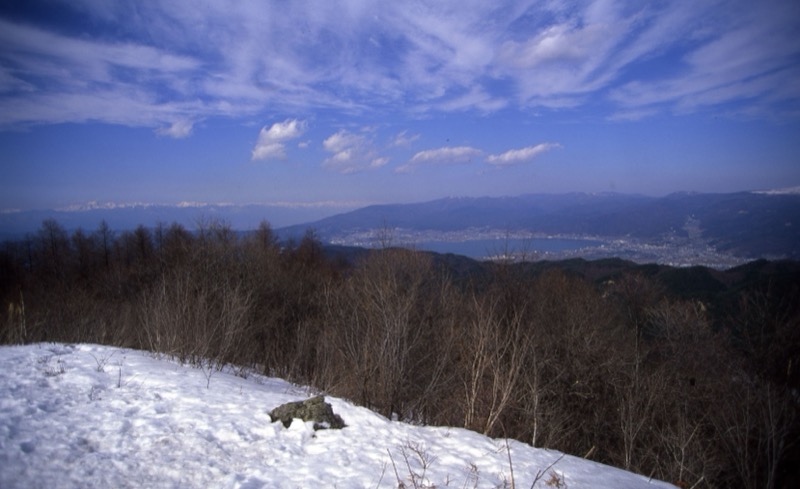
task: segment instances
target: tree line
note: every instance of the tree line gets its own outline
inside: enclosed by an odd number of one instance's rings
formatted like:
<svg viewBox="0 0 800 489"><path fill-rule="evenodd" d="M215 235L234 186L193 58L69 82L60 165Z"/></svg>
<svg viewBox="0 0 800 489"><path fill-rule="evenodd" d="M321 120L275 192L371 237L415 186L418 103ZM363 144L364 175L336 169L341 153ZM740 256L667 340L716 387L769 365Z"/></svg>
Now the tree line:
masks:
<svg viewBox="0 0 800 489"><path fill-rule="evenodd" d="M392 417L423 424L460 426L494 437L508 437L616 466L686 487L778 488L793 485L800 433L797 383L800 307L798 287L775 291L768 287L737 290L722 311L695 297L677 297L659 281L635 271L599 282L553 267L533 274L525 265L509 263L475 264L476 274L458 271L433 255L389 246L353 257L331 256L311 233L296 241L281 244L266 221L255 231L242 235L221 222L202 222L191 232L176 224L116 232L103 222L96 230L68 233L57 221L47 219L35 235L4 244L0 253L0 297L8 309L0 324L0 341L7 344L55 341L96 343L153 351L208 369L229 365L289 379L350 400Z"/></svg>

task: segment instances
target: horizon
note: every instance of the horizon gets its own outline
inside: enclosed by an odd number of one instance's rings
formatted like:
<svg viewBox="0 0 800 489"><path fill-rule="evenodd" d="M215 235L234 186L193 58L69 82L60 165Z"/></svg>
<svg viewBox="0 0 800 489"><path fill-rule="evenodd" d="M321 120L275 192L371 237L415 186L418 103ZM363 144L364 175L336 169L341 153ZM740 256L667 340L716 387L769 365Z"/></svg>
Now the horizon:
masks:
<svg viewBox="0 0 800 489"><path fill-rule="evenodd" d="M74 202L60 207L19 209L15 208L0 209L0 214L9 214L50 211L60 213L159 207L183 208L220 207L246 207L250 206L295 209L359 209L372 206L420 204L449 199L469 199L516 198L534 195L561 196L572 195L612 195L639 196L657 199L672 195L687 194L729 194L746 193L779 195L800 194L800 186L734 190L725 192L704 192L692 190L675 190L662 193L625 192L611 190L599 191L529 192L501 195L445 195L428 199L405 202L390 201L384 202L333 201L255 201L243 202L221 201L180 201L176 202L114 201L94 201Z"/></svg>
<svg viewBox="0 0 800 489"><path fill-rule="evenodd" d="M44 220L53 219L67 231L90 230L106 221L115 231L131 230L139 226L151 229L164 225L178 224L190 230L209 222L219 222L239 231L255 231L261 223L266 222L272 229L277 230L313 225L328 218L344 215L374 207L393 207L431 204L446 200L518 199L527 197L614 196L640 198L658 200L681 195L723 195L756 194L776 196L800 196L800 186L772 189L744 190L729 192L701 192L681 190L658 195L612 191L588 192L532 192L513 195L490 196L486 195L471 196L453 195L411 202L332 202L328 201L312 202L180 202L174 203L152 202L90 202L58 208L42 209L0 209L0 239L17 239L40 229Z"/></svg>
<svg viewBox="0 0 800 489"><path fill-rule="evenodd" d="M352 209L365 206L425 202L448 197L498 197L530 194L615 193L658 197L678 192L733 193L800 187L800 41L800 4L786 0L753 4L743 0L716 0L679 5L597 0L575 8L570 2L513 2L499 6L458 2L381 5L360 1L296 4L244 2L229 6L124 1L105 6L92 1L43 0L0 4L0 210L4 212L60 209L89 203L171 205L194 203Z"/></svg>

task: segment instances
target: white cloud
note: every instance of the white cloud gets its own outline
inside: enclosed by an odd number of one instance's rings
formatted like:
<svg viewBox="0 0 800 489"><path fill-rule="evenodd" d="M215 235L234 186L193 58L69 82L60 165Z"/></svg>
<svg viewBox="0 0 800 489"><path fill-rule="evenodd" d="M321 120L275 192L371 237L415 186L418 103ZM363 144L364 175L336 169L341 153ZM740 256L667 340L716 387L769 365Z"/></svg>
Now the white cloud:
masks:
<svg viewBox="0 0 800 489"><path fill-rule="evenodd" d="M656 109L651 108L647 109L620 110L608 116L607 120L615 122L633 122L645 119L653 116L658 113Z"/></svg>
<svg viewBox="0 0 800 489"><path fill-rule="evenodd" d="M409 135L406 129L395 136L391 143L391 146L398 147L407 147L420 138L420 134L413 134Z"/></svg>
<svg viewBox="0 0 800 489"><path fill-rule="evenodd" d="M570 99L601 89L613 80L618 74L611 62L612 55L625 43L630 27L628 18L609 14L601 22L591 18L587 11L580 10L562 22L545 26L520 40L507 40L498 46L496 70L511 79L516 87L515 95L520 101L533 105L548 106L551 98Z"/></svg>
<svg viewBox="0 0 800 489"><path fill-rule="evenodd" d="M439 109L446 111L453 111L476 110L487 113L495 112L507 106L509 102L505 98L493 96L483 89L478 87L474 87L467 92L444 101L436 106Z"/></svg>
<svg viewBox="0 0 800 489"><path fill-rule="evenodd" d="M397 168L395 172L404 173L409 172L419 165L424 164L457 164L468 163L484 154L480 149L467 146L459 146L457 147L444 147L421 151L414 154L408 163Z"/></svg>
<svg viewBox="0 0 800 489"><path fill-rule="evenodd" d="M462 164L471 162L485 154L482 150L468 146L460 146L456 147L444 147L417 152L408 163L397 168L396 173L408 173L418 166L428 164ZM506 166L529 161L546 152L563 147L559 144L549 142L523 148L509 150L500 154L487 156L485 162L497 166Z"/></svg>
<svg viewBox="0 0 800 489"><path fill-rule="evenodd" d="M388 163L388 157L379 156L371 140L362 134L357 134L345 130L341 130L326 138L323 142L323 148L333 155L323 161L322 166L327 169L340 173L347 174L382 167Z"/></svg>
<svg viewBox="0 0 800 489"><path fill-rule="evenodd" d="M345 130L341 130L330 136L323 141L323 148L334 154L347 151L351 148L360 146L365 144L366 139L361 135L351 133Z"/></svg>
<svg viewBox="0 0 800 489"><path fill-rule="evenodd" d="M298 138L305 132L307 125L306 121L300 121L296 119L290 119L283 122L275 123L268 129L264 126L260 131L258 140L252 152L252 160L279 159L286 159L285 146L287 141Z"/></svg>
<svg viewBox="0 0 800 489"><path fill-rule="evenodd" d="M482 154L482 150L467 146L461 146L457 147L444 147L418 152L411 158L411 162L416 164L423 163L463 163L468 162Z"/></svg>
<svg viewBox="0 0 800 489"><path fill-rule="evenodd" d="M490 164L498 166L506 166L526 162L532 160L538 156L554 149L558 149L562 147L560 144L547 142L536 145L518 149L513 149L497 155L489 155L486 161Z"/></svg>
<svg viewBox="0 0 800 489"><path fill-rule="evenodd" d="M157 134L178 139L187 137L192 134L194 122L190 120L182 119L184 120L178 120L174 122L168 127L164 127L157 129Z"/></svg>

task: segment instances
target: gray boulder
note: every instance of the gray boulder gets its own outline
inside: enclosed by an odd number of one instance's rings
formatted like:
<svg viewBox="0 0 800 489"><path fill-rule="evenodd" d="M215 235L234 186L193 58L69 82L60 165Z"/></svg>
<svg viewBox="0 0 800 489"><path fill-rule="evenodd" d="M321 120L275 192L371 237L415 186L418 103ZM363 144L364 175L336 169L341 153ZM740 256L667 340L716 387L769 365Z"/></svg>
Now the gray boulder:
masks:
<svg viewBox="0 0 800 489"><path fill-rule="evenodd" d="M346 426L341 417L333 412L331 404L325 402L323 396L317 396L307 400L287 403L280 406L272 410L269 414L273 422L280 421L288 428L291 424L293 419L298 418L304 421L314 421L314 430L325 429L340 429Z"/></svg>

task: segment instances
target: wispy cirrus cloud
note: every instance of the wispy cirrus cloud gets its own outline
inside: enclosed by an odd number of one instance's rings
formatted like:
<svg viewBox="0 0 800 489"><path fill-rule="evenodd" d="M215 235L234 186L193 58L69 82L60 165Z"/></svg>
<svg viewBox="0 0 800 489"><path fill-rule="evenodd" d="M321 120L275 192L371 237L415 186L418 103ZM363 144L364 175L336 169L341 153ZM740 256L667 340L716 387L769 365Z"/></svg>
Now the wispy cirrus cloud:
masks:
<svg viewBox="0 0 800 489"><path fill-rule="evenodd" d="M609 113L647 108L663 111L691 111L709 107L727 111L732 103L769 112L798 102L796 59L800 53L800 3L785 1L714 0L674 3L599 0L584 2L491 2L444 0L410 8L400 3L381 4L358 0L317 3L244 1L227 4L206 1L188 8L180 2L123 0L111 3L61 0L62 5L101 28L65 24L59 31L35 15L11 20L0 17L0 125L9 126L46 123L95 121L160 128L162 134L188 135L177 122L219 116L252 118L276 108L288 114L301 109L334 109L354 112L403 110L413 114L470 111L489 113L512 107L519 110L574 110L598 101L611 102ZM26 110L48 103L49 110ZM118 101L119 109L106 100Z"/></svg>
<svg viewBox="0 0 800 489"><path fill-rule="evenodd" d="M403 130L395 136L392 140L390 145L394 147L407 147L409 146L420 138L420 134L409 134L407 130Z"/></svg>
<svg viewBox="0 0 800 489"><path fill-rule="evenodd" d="M547 142L549 143L541 143L537 145L516 149L512 149L496 155L489 155L486 160L489 164L497 166L506 166L513 165L530 161L540 155L555 149L559 149L563 147L558 143Z"/></svg>
<svg viewBox="0 0 800 489"><path fill-rule="evenodd" d="M268 130L265 126L261 128L258 140L252 152L251 158L253 161L271 159L286 159L286 143L303 135L307 127L307 122L295 119L291 119L283 122L274 123Z"/></svg>
<svg viewBox="0 0 800 489"><path fill-rule="evenodd" d="M171 97L165 98L161 93L180 93L184 84L184 77L200 68L202 63L191 57L133 42L91 40L71 37L26 25L21 25L0 19L0 58L3 62L0 68L0 79L6 80L5 89L0 92L0 125L7 126L48 123L98 121L135 126L157 127L162 135L185 138L191 131L191 121L198 112L198 101Z"/></svg>
<svg viewBox="0 0 800 489"><path fill-rule="evenodd" d="M609 99L617 103L620 115L666 111L684 113L716 108L724 113L760 111L762 115L785 113L787 106L796 109L800 98L800 88L796 82L798 71L797 59L800 54L800 39L794 34L800 26L800 5L793 2L772 1L755 4L741 1L723 2L717 1L692 7L682 6L665 12L665 18L642 34L643 46L638 47L637 57L647 58L669 49L675 49L676 42L669 42L669 35L687 38L684 48L670 70L660 70L660 76L642 76L610 87ZM632 60L626 59L627 65L633 65ZM675 29L663 29L666 24Z"/></svg>
<svg viewBox="0 0 800 489"><path fill-rule="evenodd" d="M618 122L633 122L649 118L658 114L658 110L654 108L646 108L642 109L636 108L631 110L622 109L615 112L607 117L607 121Z"/></svg>

